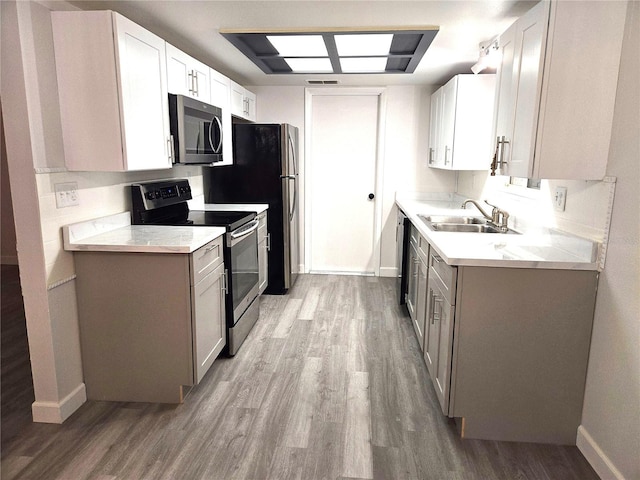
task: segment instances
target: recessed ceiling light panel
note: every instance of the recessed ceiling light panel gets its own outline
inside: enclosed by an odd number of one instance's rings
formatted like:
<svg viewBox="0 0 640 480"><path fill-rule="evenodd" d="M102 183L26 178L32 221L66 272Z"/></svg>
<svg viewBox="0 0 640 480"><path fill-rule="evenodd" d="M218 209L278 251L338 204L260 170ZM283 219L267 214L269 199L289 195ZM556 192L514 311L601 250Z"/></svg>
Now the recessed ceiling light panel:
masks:
<svg viewBox="0 0 640 480"><path fill-rule="evenodd" d="M384 56L389 55L393 34L359 34L335 35L335 41L339 57L352 56Z"/></svg>
<svg viewBox="0 0 640 480"><path fill-rule="evenodd" d="M280 56L287 57L328 57L327 49L324 41L322 35L267 35L266 37L278 52Z"/></svg>

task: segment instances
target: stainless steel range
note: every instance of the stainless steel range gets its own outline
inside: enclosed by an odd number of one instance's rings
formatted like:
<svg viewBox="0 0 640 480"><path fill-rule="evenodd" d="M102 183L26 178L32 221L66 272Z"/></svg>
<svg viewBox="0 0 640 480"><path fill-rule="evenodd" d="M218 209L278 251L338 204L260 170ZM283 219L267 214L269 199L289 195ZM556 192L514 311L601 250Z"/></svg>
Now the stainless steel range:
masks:
<svg viewBox="0 0 640 480"><path fill-rule="evenodd" d="M185 179L139 183L131 185L133 224L163 225L224 226L227 232L224 239L224 261L227 272L228 284L226 296L227 350L228 355L235 355L246 337L259 317L259 306L258 293L259 289L257 233L258 223L255 212L190 210L187 201L192 198L189 182Z"/></svg>

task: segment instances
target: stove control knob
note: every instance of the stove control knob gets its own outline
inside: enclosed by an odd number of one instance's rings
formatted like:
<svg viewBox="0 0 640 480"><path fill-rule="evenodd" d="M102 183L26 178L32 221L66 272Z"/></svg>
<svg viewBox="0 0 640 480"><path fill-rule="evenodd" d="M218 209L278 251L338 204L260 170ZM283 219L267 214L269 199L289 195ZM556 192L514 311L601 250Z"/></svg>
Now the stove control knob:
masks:
<svg viewBox="0 0 640 480"><path fill-rule="evenodd" d="M153 200L155 197L155 195L153 191L148 191L150 192L146 192L145 197L149 200Z"/></svg>

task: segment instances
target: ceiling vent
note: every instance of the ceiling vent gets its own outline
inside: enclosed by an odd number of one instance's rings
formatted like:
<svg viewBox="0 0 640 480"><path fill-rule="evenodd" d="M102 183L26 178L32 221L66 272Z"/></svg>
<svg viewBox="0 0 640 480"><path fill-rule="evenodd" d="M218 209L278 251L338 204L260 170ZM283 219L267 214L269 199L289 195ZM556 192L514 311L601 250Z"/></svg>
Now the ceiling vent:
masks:
<svg viewBox="0 0 640 480"><path fill-rule="evenodd" d="M337 85L339 82L336 80L308 80L310 79L306 80L307 84L312 85Z"/></svg>

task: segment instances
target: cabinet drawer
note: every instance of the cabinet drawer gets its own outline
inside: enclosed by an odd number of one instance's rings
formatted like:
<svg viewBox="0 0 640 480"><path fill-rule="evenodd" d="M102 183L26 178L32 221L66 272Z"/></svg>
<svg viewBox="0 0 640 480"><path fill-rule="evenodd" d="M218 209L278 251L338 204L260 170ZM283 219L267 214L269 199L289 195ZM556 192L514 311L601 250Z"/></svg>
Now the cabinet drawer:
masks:
<svg viewBox="0 0 640 480"><path fill-rule="evenodd" d="M429 260L430 272L430 276L433 275L439 280L440 286L442 293L451 305L455 305L455 296L457 273L457 268L447 265L443 259L435 252L431 252Z"/></svg>
<svg viewBox="0 0 640 480"><path fill-rule="evenodd" d="M419 235L418 237L418 241L417 246L418 254L425 264L429 264L429 244L426 239Z"/></svg>
<svg viewBox="0 0 640 480"><path fill-rule="evenodd" d="M191 284L195 285L220 264L223 262L223 236L220 236L197 250L192 254L191 263L192 263L191 280Z"/></svg>

